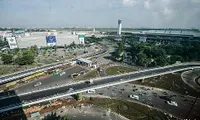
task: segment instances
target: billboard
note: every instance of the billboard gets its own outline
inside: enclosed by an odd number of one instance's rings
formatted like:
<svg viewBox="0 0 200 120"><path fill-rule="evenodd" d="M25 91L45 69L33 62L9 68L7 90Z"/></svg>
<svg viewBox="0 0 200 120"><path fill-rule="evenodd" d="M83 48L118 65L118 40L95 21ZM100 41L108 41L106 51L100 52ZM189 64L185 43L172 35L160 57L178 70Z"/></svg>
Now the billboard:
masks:
<svg viewBox="0 0 200 120"><path fill-rule="evenodd" d="M8 42L10 49L13 49L18 48L17 42L15 38L16 37L6 37L6 39Z"/></svg>
<svg viewBox="0 0 200 120"><path fill-rule="evenodd" d="M79 43L80 44L85 44L84 39L85 35L84 34L80 34L78 35Z"/></svg>
<svg viewBox="0 0 200 120"><path fill-rule="evenodd" d="M46 40L47 46L55 46L56 44L56 36L46 36Z"/></svg>

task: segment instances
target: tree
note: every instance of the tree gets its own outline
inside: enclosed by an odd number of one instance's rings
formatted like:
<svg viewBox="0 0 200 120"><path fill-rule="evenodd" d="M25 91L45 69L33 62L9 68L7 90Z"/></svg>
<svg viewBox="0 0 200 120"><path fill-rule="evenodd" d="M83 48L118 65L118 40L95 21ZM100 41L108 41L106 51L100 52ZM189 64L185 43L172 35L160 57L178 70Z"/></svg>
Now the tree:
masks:
<svg viewBox="0 0 200 120"><path fill-rule="evenodd" d="M13 61L13 55L9 54L2 54L1 59L2 60L4 64L11 64Z"/></svg>
<svg viewBox="0 0 200 120"><path fill-rule="evenodd" d="M15 60L15 62L19 65L26 65L34 63L34 57L33 53L29 48L29 50L22 53L22 56L18 56Z"/></svg>
<svg viewBox="0 0 200 120"><path fill-rule="evenodd" d="M52 114L48 114L47 116L43 116L45 117L41 120L72 120L66 115L62 116L58 115L55 113L50 113Z"/></svg>
<svg viewBox="0 0 200 120"><path fill-rule="evenodd" d="M157 64L157 65L162 66L166 65L167 63L167 61L165 57L164 56L160 56L155 59L155 60Z"/></svg>
<svg viewBox="0 0 200 120"><path fill-rule="evenodd" d="M77 96L77 100L82 100L82 93L78 93Z"/></svg>
<svg viewBox="0 0 200 120"><path fill-rule="evenodd" d="M146 66L147 66L148 61L147 58L146 54L145 54L141 52L137 54L136 57L137 58L136 63L137 65Z"/></svg>
<svg viewBox="0 0 200 120"><path fill-rule="evenodd" d="M18 48L16 48L13 50L14 54L17 54L18 53L20 49Z"/></svg>

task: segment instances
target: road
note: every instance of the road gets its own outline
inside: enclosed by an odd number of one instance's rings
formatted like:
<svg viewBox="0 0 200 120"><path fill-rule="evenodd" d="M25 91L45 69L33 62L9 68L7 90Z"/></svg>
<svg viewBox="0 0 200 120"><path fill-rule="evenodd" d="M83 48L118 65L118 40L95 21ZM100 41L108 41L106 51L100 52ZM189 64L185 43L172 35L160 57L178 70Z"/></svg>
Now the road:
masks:
<svg viewBox="0 0 200 120"><path fill-rule="evenodd" d="M53 86L65 84L70 82L71 81L72 81L71 77L69 76L74 73L80 73L78 72L85 70L83 71L87 71L83 68L78 66L73 66L75 67L72 67L68 69L64 70L66 74L65 74L62 76L51 76L47 78L41 79L27 84L21 87L14 89L18 92L15 93L23 93L27 91L31 91L39 89L46 88ZM42 83L43 84L37 87L34 87L35 84L39 82L40 82Z"/></svg>
<svg viewBox="0 0 200 120"><path fill-rule="evenodd" d="M153 75L159 75L165 72L173 71L178 70L185 68L189 68L194 66L198 66L200 64L190 64L186 65L182 64L182 65L166 67L163 68L153 69L137 72L130 73L128 74L120 75L112 77L108 76L109 77L104 77L98 80L94 81L94 83L92 84L87 84L83 82L77 83L78 84L73 84L66 86L53 89L46 90L20 96L14 96L9 98L3 99L0 100L0 108L2 108L13 104L17 104L23 101L24 101L28 102L38 100L36 101L46 98L44 99L49 98L54 99L55 96L57 96L62 93L63 94L71 95L85 90L85 91L92 88L101 88L115 85L136 80L141 79L146 76ZM70 88L73 88L73 91L70 91L69 93Z"/></svg>
<svg viewBox="0 0 200 120"><path fill-rule="evenodd" d="M194 97L186 96L184 97L181 95L170 91L158 89L156 88L148 87L137 85L131 84L125 83L127 84L122 84L105 88L103 89L98 89L97 88L96 93L92 93L88 94L89 93L84 93L84 95L99 95L97 94L102 93L104 94L102 95L109 96L112 98L114 98L128 100L139 102L152 106L167 113L169 113L174 116L176 116L180 118L185 118L189 111L195 99ZM168 98L172 100L172 101L176 101L178 105L177 107L169 105L166 102ZM196 113L198 113L199 110L200 112L200 105L196 103L195 108L194 110L193 108L192 114ZM138 101L133 99L127 96L132 95L137 95L139 96L139 100ZM199 99L197 103L200 103L200 101ZM199 114L195 114L197 119L197 115ZM191 115L190 119L192 117ZM199 119L200 117L200 116L198 117Z"/></svg>
<svg viewBox="0 0 200 120"><path fill-rule="evenodd" d="M31 75L35 73L43 71L54 68L61 66L64 64L66 64L71 63L69 62L74 60L75 59L71 59L69 60L65 60L63 63L62 61L60 62L49 64L39 67L30 69L23 71L18 72L3 76L0 77L0 84L1 84L11 81L21 78L26 76ZM84 54L77 56L77 60L79 58L83 58L81 57L85 58L94 56L99 55L106 52L108 50L106 49L100 49L100 51L97 51L89 53Z"/></svg>

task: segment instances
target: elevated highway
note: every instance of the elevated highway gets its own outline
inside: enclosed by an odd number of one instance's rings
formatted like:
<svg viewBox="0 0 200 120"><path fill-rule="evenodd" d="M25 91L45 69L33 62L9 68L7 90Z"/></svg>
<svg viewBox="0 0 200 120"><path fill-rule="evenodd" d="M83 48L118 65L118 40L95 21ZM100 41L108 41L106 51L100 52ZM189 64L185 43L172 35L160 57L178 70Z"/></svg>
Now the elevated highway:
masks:
<svg viewBox="0 0 200 120"><path fill-rule="evenodd" d="M27 93L21 94L17 96L16 95L2 98L0 98L0 112L2 112L10 110L24 106L26 106L42 102L49 101L55 99L60 98L87 91L91 89L97 89L115 85L124 83L138 80L153 77L167 74L175 72L187 70L196 68L200 68L200 63L183 63L185 64L181 64L168 66L158 68L150 69L123 74L120 75L108 76L100 78L92 79L93 83L94 84L89 84L84 81L79 82L71 84L72 85L66 85L49 88L43 89L45 90L40 90Z"/></svg>
<svg viewBox="0 0 200 120"><path fill-rule="evenodd" d="M40 72L55 68L68 64L74 60L76 59L70 59L68 60L62 61L50 64L45 65L38 67L37 67L23 71L21 71L10 74L3 76L0 77L0 84L1 84L12 81L17 80L24 77ZM85 58L95 56L103 53L107 51L106 48L104 51L103 49L95 52L85 54L78 56L77 57L77 58L81 58L81 57Z"/></svg>

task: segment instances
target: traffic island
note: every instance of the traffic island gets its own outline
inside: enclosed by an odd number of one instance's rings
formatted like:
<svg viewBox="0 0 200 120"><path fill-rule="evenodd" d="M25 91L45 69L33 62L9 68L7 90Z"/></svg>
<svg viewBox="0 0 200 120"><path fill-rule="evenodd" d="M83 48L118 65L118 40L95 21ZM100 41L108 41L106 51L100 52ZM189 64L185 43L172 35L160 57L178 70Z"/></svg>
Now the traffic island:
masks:
<svg viewBox="0 0 200 120"><path fill-rule="evenodd" d="M107 75L111 75L122 74L135 71L137 70L131 67L119 66L110 66L112 67L108 67L105 71Z"/></svg>
<svg viewBox="0 0 200 120"><path fill-rule="evenodd" d="M91 71L87 73L84 75L78 77L74 80L80 81L81 80L85 80L93 78L99 77L99 75L97 71L98 70L95 70Z"/></svg>
<svg viewBox="0 0 200 120"><path fill-rule="evenodd" d="M199 93L195 90L189 86L182 80L181 76L182 72L175 72L177 73L168 74L160 76L155 77L142 80L138 80L138 81L131 82L132 84L136 84L152 87L159 88L165 90L169 90L180 94L194 96L194 97L198 96Z"/></svg>

